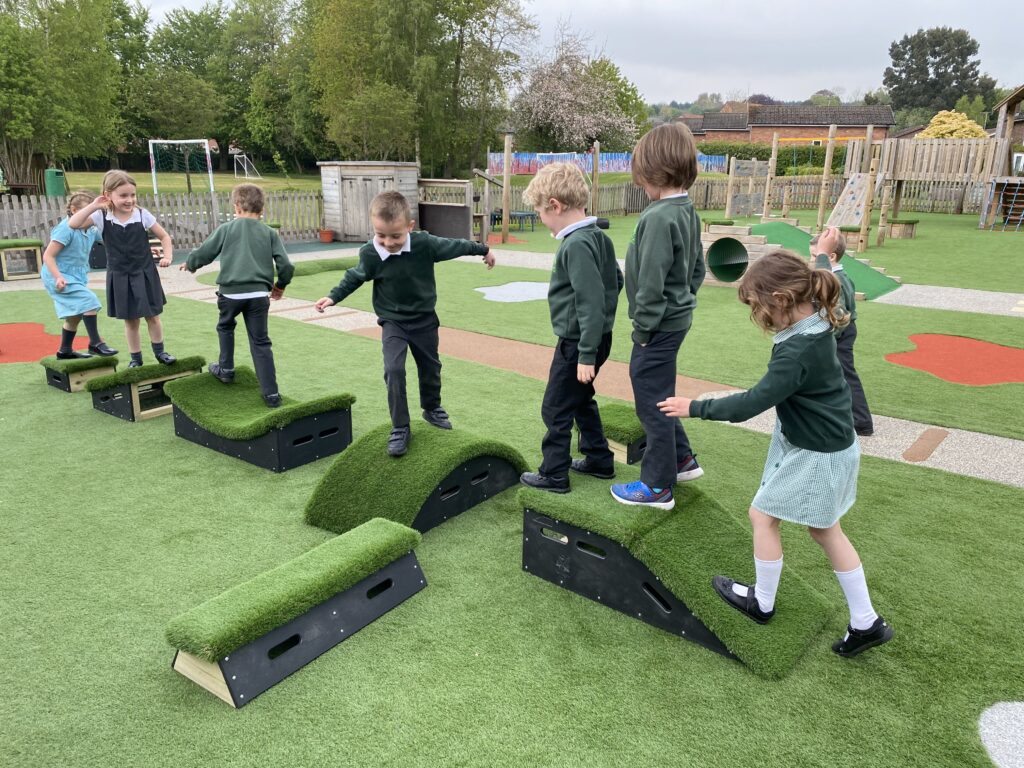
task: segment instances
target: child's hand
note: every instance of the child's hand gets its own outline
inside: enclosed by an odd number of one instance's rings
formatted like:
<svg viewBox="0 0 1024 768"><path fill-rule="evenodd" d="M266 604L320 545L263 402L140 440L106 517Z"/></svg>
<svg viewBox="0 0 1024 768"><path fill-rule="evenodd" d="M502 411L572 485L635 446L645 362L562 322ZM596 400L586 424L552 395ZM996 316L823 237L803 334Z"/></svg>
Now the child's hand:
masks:
<svg viewBox="0 0 1024 768"><path fill-rule="evenodd" d="M490 251L482 257L483 261L487 266L490 271L495 265L496 261L494 255Z"/></svg>
<svg viewBox="0 0 1024 768"><path fill-rule="evenodd" d="M816 253L823 253L831 255L836 252L840 234L838 228L829 226L825 228L819 236L818 240Z"/></svg>
<svg viewBox="0 0 1024 768"><path fill-rule="evenodd" d="M91 206L94 210L107 207L110 202L110 198L104 195L100 195L92 201Z"/></svg>
<svg viewBox="0 0 1024 768"><path fill-rule="evenodd" d="M280 300L283 296L284 292L284 288L279 287L276 285L274 285L270 293L270 299L274 301Z"/></svg>
<svg viewBox="0 0 1024 768"><path fill-rule="evenodd" d="M67 284L66 280L62 274L61 276L56 279L55 283L55 287L56 291L61 292L63 291Z"/></svg>
<svg viewBox="0 0 1024 768"><path fill-rule="evenodd" d="M593 381L596 376L596 369L595 365L577 364L577 377L579 382L583 384L588 384Z"/></svg>
<svg viewBox="0 0 1024 768"><path fill-rule="evenodd" d="M689 411L692 399L684 397L671 397L657 404L660 409L666 416L678 418L688 418L690 415Z"/></svg>
<svg viewBox="0 0 1024 768"><path fill-rule="evenodd" d="M162 256L158 262L158 267L165 268L171 265L172 261L171 257L167 256Z"/></svg>
<svg viewBox="0 0 1024 768"><path fill-rule="evenodd" d="M180 265L179 270L182 271L187 271L191 272L194 270L190 270L188 266L187 262L184 262Z"/></svg>
<svg viewBox="0 0 1024 768"><path fill-rule="evenodd" d="M328 307L334 305L335 303L331 298L327 297L323 297L316 302L314 306L317 311L321 313Z"/></svg>

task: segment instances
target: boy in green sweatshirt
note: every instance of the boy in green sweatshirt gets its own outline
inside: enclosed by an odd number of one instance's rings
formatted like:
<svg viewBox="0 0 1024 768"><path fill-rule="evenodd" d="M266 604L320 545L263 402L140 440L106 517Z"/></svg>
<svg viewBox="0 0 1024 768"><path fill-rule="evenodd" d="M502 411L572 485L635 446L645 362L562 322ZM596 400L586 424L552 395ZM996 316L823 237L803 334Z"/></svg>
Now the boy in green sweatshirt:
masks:
<svg viewBox="0 0 1024 768"><path fill-rule="evenodd" d="M572 163L553 163L540 169L522 196L561 243L556 253L549 286L548 299L553 330L558 337L541 411L547 431L542 443L543 460L537 473L525 472L520 478L523 485L563 494L570 490L568 470L607 479L614 477L614 458L603 432L593 382L610 352L618 295L623 283L611 240L596 225L596 218L585 214L589 191L581 170ZM579 447L585 458L571 460L571 435L574 421L580 430Z"/></svg>
<svg viewBox="0 0 1024 768"><path fill-rule="evenodd" d="M193 272L220 257L221 270L217 278L219 288L217 305L220 315L217 327L220 345L219 362L209 365L209 372L226 384L234 380L234 335L237 315L243 316L249 341L252 358L264 401L271 408L281 406L281 397L278 391L272 346L268 333L268 315L270 300L279 300L295 272L278 233L260 220L264 207L264 193L257 185L240 183L232 191L235 219L218 227L202 245L191 253L180 269Z"/></svg>
<svg viewBox="0 0 1024 768"><path fill-rule="evenodd" d="M424 231L413 232L414 225L408 201L397 190L379 193L371 202L370 215L375 237L360 249L358 265L346 271L338 286L314 305L319 311L340 302L367 281L373 281L372 303L382 330L382 348L384 359L384 376L393 428L387 443L388 454L396 457L406 454L411 434L407 401L405 364L407 351L411 348L418 372L421 409L426 422L443 429L453 428L447 413L441 406L441 363L439 357L439 320L435 311L437 301L434 263L467 255L480 255L490 269L495 263L487 245L466 240L435 237Z"/></svg>

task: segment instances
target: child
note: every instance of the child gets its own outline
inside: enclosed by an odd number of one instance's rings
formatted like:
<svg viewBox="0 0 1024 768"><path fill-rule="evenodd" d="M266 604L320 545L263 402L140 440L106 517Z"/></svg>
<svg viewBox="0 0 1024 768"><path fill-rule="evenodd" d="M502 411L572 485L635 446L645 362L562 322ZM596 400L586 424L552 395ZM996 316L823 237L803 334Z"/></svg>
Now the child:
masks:
<svg viewBox="0 0 1024 768"><path fill-rule="evenodd" d="M697 291L705 276L699 218L686 192L697 177L697 152L690 130L679 124L662 124L643 136L634 150L632 165L633 182L643 187L653 202L640 215L626 258L625 288L633 327L630 373L637 415L646 432L647 445L641 468L641 478L638 482L611 486L612 496L620 503L670 509L674 506L672 491L673 483L694 480L703 474L679 420L665 417L656 404L675 394L678 352L691 324Z"/></svg>
<svg viewBox="0 0 1024 768"><path fill-rule="evenodd" d="M558 337L541 411L547 431L542 443L543 460L537 473L526 472L520 478L523 485L563 494L570 490L568 470L605 479L614 478L614 458L603 433L593 382L609 354L616 308L623 280L610 238L596 227L596 218L583 213L590 193L582 173L573 163L553 163L542 168L526 188L522 199L534 208L545 225L561 243L556 253L549 287L548 300L553 330ZM580 430L579 446L584 458L572 461L570 450L573 421Z"/></svg>
<svg viewBox="0 0 1024 768"><path fill-rule="evenodd" d="M406 454L411 437L406 392L405 363L407 349L411 347L419 376L420 403L425 421L441 429L451 429L451 423L440 399L439 321L435 311L436 297L434 263L467 255L481 255L490 269L495 263L487 245L465 240L439 238L422 231L413 232L414 224L407 199L395 190L379 193L371 202L370 215L375 236L359 250L359 265L346 271L339 285L314 305L319 312L341 301L365 282L373 280L372 303L382 330L382 347L389 408L393 427L387 443L388 454L395 457Z"/></svg>
<svg viewBox="0 0 1024 768"><path fill-rule="evenodd" d="M191 253L180 269L193 272L221 257L221 270L218 276L218 308L220 316L217 328L220 345L219 362L210 364L209 371L222 382L231 383L234 378L234 334L237 315L242 314L245 323L252 357L264 402L271 408L281 406L281 397L278 391L272 346L268 333L268 313L271 299L280 299L294 272L278 233L260 220L264 207L264 193L257 185L242 183L233 189L231 198L236 219L218 227L202 245ZM277 279L275 284L275 263Z"/></svg>
<svg viewBox="0 0 1024 768"><path fill-rule="evenodd" d="M813 269L796 254L778 250L761 257L749 267L739 287L739 299L750 307L753 323L776 334L767 373L750 391L718 399L696 401L681 397L668 398L659 405L666 415L742 422L774 406L778 416L760 485L748 513L752 522L756 582L749 586L720 575L713 578L713 587L725 601L760 624L772 618L782 566L780 519L802 524L827 554L848 602L850 613L849 631L831 647L839 655L850 657L893 638L892 627L874 611L858 554L842 530L839 520L855 501L860 449L853 430L849 391L836 355L833 327L844 322L836 313L841 290L837 279L828 272ZM833 253L838 233L833 227L821 236L821 249Z"/></svg>
<svg viewBox="0 0 1024 768"><path fill-rule="evenodd" d="M853 420L855 432L861 436L873 436L873 420L866 399L863 386L854 366L853 346L857 338L855 291L854 285L841 264L845 249L845 239L840 232L833 252L822 252L818 244L818 237L811 240L811 255L816 258L815 267L825 269L830 269L840 282L842 293L842 309L849 317L849 323L836 334L837 353L845 379L851 391Z"/></svg>
<svg viewBox="0 0 1024 768"><path fill-rule="evenodd" d="M120 170L110 170L103 178L101 195L69 218L69 226L74 229L97 228L107 252L107 315L125 320L126 337L131 357L128 367L138 367L143 364L140 333L140 317L146 319L153 352L159 362L167 366L177 359L164 350L163 331L160 315L166 301L149 243L148 234L150 230L159 238L163 252L158 265L165 268L171 264L173 253L172 239L149 211L136 205L136 183L132 177Z"/></svg>
<svg viewBox="0 0 1024 768"><path fill-rule="evenodd" d="M52 229L50 242L44 252L43 260L46 267L42 274L43 284L53 300L57 316L63 320L60 348L56 354L58 359L88 358L92 355L74 351L72 347L79 323L83 320L89 336L89 353L105 357L116 355L118 350L110 348L98 333L97 312L101 305L97 297L87 286L89 252L99 237L95 229L75 230L68 226L69 219L77 210L89 204L93 196L84 190L72 194L68 201L67 216Z"/></svg>

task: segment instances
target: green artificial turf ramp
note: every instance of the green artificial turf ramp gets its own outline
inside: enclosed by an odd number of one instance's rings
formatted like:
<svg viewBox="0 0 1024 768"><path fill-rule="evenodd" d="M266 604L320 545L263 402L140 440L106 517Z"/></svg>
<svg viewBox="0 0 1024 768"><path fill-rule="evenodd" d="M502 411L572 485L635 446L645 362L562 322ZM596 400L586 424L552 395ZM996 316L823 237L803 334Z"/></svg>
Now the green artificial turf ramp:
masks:
<svg viewBox="0 0 1024 768"><path fill-rule="evenodd" d="M750 531L709 495L691 485L677 485L675 489L676 506L672 511L620 505L609 496L608 483L574 481L571 494L557 495L523 487L518 497L523 507L613 540L624 546L706 625L754 674L769 679L782 679L831 620L835 609L822 595L791 569L783 573L776 604L777 612L767 625L758 625L722 600L712 587L712 576L723 574L745 583L753 583L752 545ZM827 569L822 569L822 578L828 578Z"/></svg>
<svg viewBox="0 0 1024 768"><path fill-rule="evenodd" d="M158 363L148 364L133 368L127 368L112 374L97 377L86 382L86 389L91 392L100 391L116 387L164 377L194 370L201 370L206 362L202 356L191 356L179 359L169 365L165 365Z"/></svg>
<svg viewBox="0 0 1024 768"><path fill-rule="evenodd" d="M466 461L483 456L492 456L507 461L520 473L527 470L528 466L520 453L503 442L477 436L461 430L445 430L418 422L411 425L412 434L408 453L398 458L387 456L386 443L392 427L387 423L374 428L353 443L335 459L314 490L306 506L305 519L307 523L342 534L372 517L382 517L411 526L426 501L448 475Z"/></svg>
<svg viewBox="0 0 1024 768"><path fill-rule="evenodd" d="M636 414L635 407L631 405L613 403L600 406L600 413L604 434L607 439L626 445L645 437L645 431Z"/></svg>
<svg viewBox="0 0 1024 768"><path fill-rule="evenodd" d="M858 261L852 253L848 253L841 262L857 291L864 293L867 298L873 299L890 292L900 287L900 283L885 275ZM766 236L768 244L779 244L803 257L809 257L810 235L791 225L779 222L770 222L754 225L751 230L752 234Z"/></svg>
<svg viewBox="0 0 1024 768"><path fill-rule="evenodd" d="M38 362L45 368L66 374L70 374L97 368L116 367L119 362L117 356L102 356L96 355L86 358L82 358L62 360L52 355L43 358Z"/></svg>
<svg viewBox="0 0 1024 768"><path fill-rule="evenodd" d="M250 367L237 366L233 383L225 384L208 372L168 382L164 388L174 404L194 422L211 433L230 440L250 440L305 417L340 409L350 408L356 398L346 393L326 396L306 401L297 401L282 394L282 405L272 409L267 407L263 400L256 375Z"/></svg>
<svg viewBox="0 0 1024 768"><path fill-rule="evenodd" d="M388 520L372 519L343 535L335 537L292 560L232 588L171 620L166 628L165 636L171 645L205 660L213 662L307 612L311 608L354 585L412 550L420 542L420 533Z"/></svg>
<svg viewBox="0 0 1024 768"><path fill-rule="evenodd" d="M312 259L295 263L294 277L308 276L331 271L344 271L357 265L359 261L358 255L352 256L323 259Z"/></svg>

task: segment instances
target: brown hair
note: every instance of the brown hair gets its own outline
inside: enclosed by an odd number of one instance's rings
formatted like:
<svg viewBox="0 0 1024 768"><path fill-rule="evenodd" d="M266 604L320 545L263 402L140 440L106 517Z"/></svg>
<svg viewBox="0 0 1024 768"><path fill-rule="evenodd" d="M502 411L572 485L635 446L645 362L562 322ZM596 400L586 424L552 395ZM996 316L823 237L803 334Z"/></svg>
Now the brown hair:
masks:
<svg viewBox="0 0 1024 768"><path fill-rule="evenodd" d="M127 173L121 170L109 170L104 176L102 182L102 194L105 195L128 183L136 188L137 186L135 179Z"/></svg>
<svg viewBox="0 0 1024 768"><path fill-rule="evenodd" d="M846 249L846 240L844 235L840 232L838 235L835 251L836 257L837 255L837 260L841 260L845 253Z"/></svg>
<svg viewBox="0 0 1024 768"><path fill-rule="evenodd" d="M235 186L232 190L231 195L231 202L244 212L256 214L260 214L264 211L265 200L263 190L257 185L248 183L244 183Z"/></svg>
<svg viewBox="0 0 1024 768"><path fill-rule="evenodd" d="M784 317L791 318L794 308L803 303L810 303L836 328L845 327L849 322L849 316L836 310L842 297L839 281L830 271L811 268L806 261L791 251L777 250L763 255L749 266L738 287L739 300L749 306L752 321L766 331L778 332L783 329L775 327L771 311L777 308L782 310Z"/></svg>
<svg viewBox="0 0 1024 768"><path fill-rule="evenodd" d="M523 192L522 199L528 205L535 208L539 207L548 208L548 201L553 198L570 209L585 208L589 200L589 188L581 170L573 163L559 162L543 166L537 173Z"/></svg>
<svg viewBox="0 0 1024 768"><path fill-rule="evenodd" d="M632 179L637 186L644 182L655 187L668 188L680 187L687 189L692 186L698 175L697 150L692 134L686 126L680 123L665 123L654 128L642 137L634 148L632 160Z"/></svg>
<svg viewBox="0 0 1024 768"><path fill-rule="evenodd" d="M389 190L380 193L373 198L370 207L370 218L377 218L389 223L401 221L408 222L412 220L410 205L405 197L397 191Z"/></svg>
<svg viewBox="0 0 1024 768"><path fill-rule="evenodd" d="M67 199L66 212L69 217L73 214L72 208L80 209L90 204L94 198L93 192L80 189L72 193Z"/></svg>

